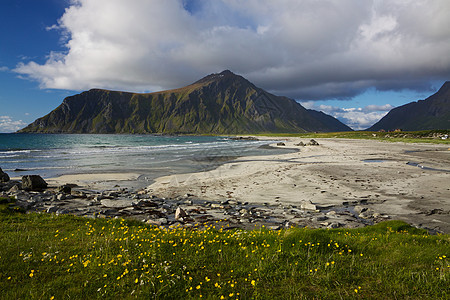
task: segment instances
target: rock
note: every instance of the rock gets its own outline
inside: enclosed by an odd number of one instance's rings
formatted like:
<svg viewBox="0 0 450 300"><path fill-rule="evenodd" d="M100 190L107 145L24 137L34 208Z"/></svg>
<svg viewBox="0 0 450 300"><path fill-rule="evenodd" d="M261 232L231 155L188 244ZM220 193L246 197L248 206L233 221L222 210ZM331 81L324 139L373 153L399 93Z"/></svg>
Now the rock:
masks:
<svg viewBox="0 0 450 300"><path fill-rule="evenodd" d="M324 221L328 219L328 217L324 216L316 216L318 217L314 217L313 220L315 222L319 222Z"/></svg>
<svg viewBox="0 0 450 300"><path fill-rule="evenodd" d="M293 144L296 146L307 146L302 142L297 143L299 144Z"/></svg>
<svg viewBox="0 0 450 300"><path fill-rule="evenodd" d="M61 201L66 199L66 198L65 194L62 193L57 195L57 200Z"/></svg>
<svg viewBox="0 0 450 300"><path fill-rule="evenodd" d="M100 202L104 197L101 195L95 195L93 198L94 201L96 201Z"/></svg>
<svg viewBox="0 0 450 300"><path fill-rule="evenodd" d="M118 197L120 195L116 192L112 191L108 193L107 192L107 197L114 198Z"/></svg>
<svg viewBox="0 0 450 300"><path fill-rule="evenodd" d="M180 207L178 207L175 212L175 219L178 220L182 218L186 218L188 216L186 212Z"/></svg>
<svg viewBox="0 0 450 300"><path fill-rule="evenodd" d="M0 182L3 183L8 182L10 179L9 175L7 173L3 172L1 168L0 169Z"/></svg>
<svg viewBox="0 0 450 300"><path fill-rule="evenodd" d="M17 193L20 189L20 188L18 184L16 184L12 186L8 191L9 194Z"/></svg>
<svg viewBox="0 0 450 300"><path fill-rule="evenodd" d="M368 210L366 209L368 208L364 207L358 205L356 206L352 209L356 212L355 213L359 214Z"/></svg>
<svg viewBox="0 0 450 300"><path fill-rule="evenodd" d="M56 206L52 206L46 209L47 213L55 213L57 212L59 208Z"/></svg>
<svg viewBox="0 0 450 300"><path fill-rule="evenodd" d="M129 207L133 206L132 205L132 203L130 199L118 199L114 200L110 199L104 199L99 202L105 207L110 208L121 209Z"/></svg>
<svg viewBox="0 0 450 300"><path fill-rule="evenodd" d="M146 207L156 207L159 205L153 201L149 199L144 199L139 201L138 201L135 206Z"/></svg>
<svg viewBox="0 0 450 300"><path fill-rule="evenodd" d="M107 208L109 209L105 209L101 211L101 214L103 214L107 216L113 216L117 215L118 211L114 208Z"/></svg>
<svg viewBox="0 0 450 300"><path fill-rule="evenodd" d="M341 227L341 224L336 222L334 222L330 224L327 226L327 228L332 229Z"/></svg>
<svg viewBox="0 0 450 300"><path fill-rule="evenodd" d="M162 208L168 210L172 209L172 205L167 203L163 203L162 206Z"/></svg>
<svg viewBox="0 0 450 300"><path fill-rule="evenodd" d="M280 230L281 226L279 225L275 225L267 227L271 230L275 230L274 231Z"/></svg>
<svg viewBox="0 0 450 300"><path fill-rule="evenodd" d="M211 215L203 215L199 216L196 216L194 219L195 221L200 222L205 222L209 220L213 220L215 218Z"/></svg>
<svg viewBox="0 0 450 300"><path fill-rule="evenodd" d="M318 142L313 139L312 138L308 144L310 146L317 146L320 144Z"/></svg>
<svg viewBox="0 0 450 300"><path fill-rule="evenodd" d="M372 217L372 213L371 215L368 211L366 211L361 213L357 216L360 218L363 219L368 219Z"/></svg>
<svg viewBox="0 0 450 300"><path fill-rule="evenodd" d="M58 187L57 190L58 192L62 193L69 194L71 193L71 189L72 189L70 185L62 185Z"/></svg>
<svg viewBox="0 0 450 300"><path fill-rule="evenodd" d="M249 213L247 209L241 208L243 209L239 210L239 213L242 215L240 216L244 216L248 214Z"/></svg>
<svg viewBox="0 0 450 300"><path fill-rule="evenodd" d="M239 136L241 137L232 137L228 139L235 140L246 140L255 141L259 141L259 139L255 137L249 136L250 137L245 137Z"/></svg>
<svg viewBox="0 0 450 300"><path fill-rule="evenodd" d="M27 190L41 190L46 189L48 185L42 177L38 175L24 175L26 176L22 176L22 189Z"/></svg>
<svg viewBox="0 0 450 300"><path fill-rule="evenodd" d="M73 191L71 192L72 196L79 198L87 198L87 197L86 193L85 193L81 191Z"/></svg>
<svg viewBox="0 0 450 300"><path fill-rule="evenodd" d="M303 201L301 204L301 209L306 210L315 210L313 211L317 210L317 209L316 205L312 204L312 202L310 201Z"/></svg>
<svg viewBox="0 0 450 300"><path fill-rule="evenodd" d="M285 143L283 142L279 142L278 141L277 146L285 146Z"/></svg>

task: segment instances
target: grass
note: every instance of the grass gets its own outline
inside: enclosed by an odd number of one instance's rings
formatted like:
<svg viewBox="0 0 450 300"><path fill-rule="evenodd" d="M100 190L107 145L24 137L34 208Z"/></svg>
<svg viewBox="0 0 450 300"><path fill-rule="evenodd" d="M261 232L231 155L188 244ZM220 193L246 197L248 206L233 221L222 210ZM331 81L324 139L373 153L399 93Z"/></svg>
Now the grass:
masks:
<svg viewBox="0 0 450 300"><path fill-rule="evenodd" d="M316 133L291 133L279 134L275 133L259 134L263 136L280 137L318 138L337 138L360 139L367 139L394 142L423 143L450 144L450 138L442 139L438 136L447 134L450 135L450 130L427 130L425 131L387 132L351 131L353 132L338 132Z"/></svg>
<svg viewBox="0 0 450 300"><path fill-rule="evenodd" d="M59 216L48 214L23 214L3 209L0 215L0 299L92 299L96 298L195 299L341 299L448 299L450 295L450 239L448 235L433 236L399 221L390 221L366 228L347 230L326 230L294 228L278 231L261 228L250 231L236 230L225 230L211 226L200 229L177 228L169 230L145 225L139 222L119 219L89 219L67 215Z"/></svg>

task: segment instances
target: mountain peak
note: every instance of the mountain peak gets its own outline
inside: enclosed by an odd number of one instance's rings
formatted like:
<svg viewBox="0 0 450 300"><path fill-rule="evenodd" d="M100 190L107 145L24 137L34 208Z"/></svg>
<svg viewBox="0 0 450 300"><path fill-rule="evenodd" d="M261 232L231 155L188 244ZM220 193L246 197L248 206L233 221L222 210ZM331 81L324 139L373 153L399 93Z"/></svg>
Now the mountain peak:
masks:
<svg viewBox="0 0 450 300"><path fill-rule="evenodd" d="M446 81L438 91L437 94L448 93L446 92L450 91L450 81Z"/></svg>
<svg viewBox="0 0 450 300"><path fill-rule="evenodd" d="M235 74L229 70L225 70L220 73L219 74L219 75L228 76L233 75L237 75Z"/></svg>
<svg viewBox="0 0 450 300"><path fill-rule="evenodd" d="M228 69L219 73L211 74L188 86L177 89L152 93L138 94L117 91L93 90L66 98L61 105L50 113L31 124L20 132L65 133L162 133L207 134L228 134L278 132L337 131L352 130L332 117L308 111L295 101L289 98L276 96L258 88L242 76L235 74Z"/></svg>
<svg viewBox="0 0 450 300"><path fill-rule="evenodd" d="M229 70L225 70L219 73L213 73L209 75L208 75L194 83L191 85L199 85L199 84L203 85L215 82L224 81L230 82L231 81L241 81L246 82L250 84L248 80L241 76L236 74Z"/></svg>

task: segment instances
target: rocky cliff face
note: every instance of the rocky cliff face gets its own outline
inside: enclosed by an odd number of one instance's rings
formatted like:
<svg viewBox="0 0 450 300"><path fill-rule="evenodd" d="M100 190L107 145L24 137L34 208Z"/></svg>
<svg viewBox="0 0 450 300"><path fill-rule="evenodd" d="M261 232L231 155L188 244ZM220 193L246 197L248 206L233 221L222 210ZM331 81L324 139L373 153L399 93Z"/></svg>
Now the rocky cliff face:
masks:
<svg viewBox="0 0 450 300"><path fill-rule="evenodd" d="M351 129L334 118L319 112L307 110L290 98L276 96L257 87L244 78L229 71L225 71L219 74L212 74L186 87L173 90L144 94L131 93L94 89L66 98L60 106L47 115L39 119L18 132L61 133L157 133L230 134L276 132L339 131L350 131Z"/></svg>
<svg viewBox="0 0 450 300"><path fill-rule="evenodd" d="M424 100L413 102L407 104L393 109L379 121L367 130L371 131L400 129L410 131L440 129L450 129L450 83L448 80L439 90L438 92Z"/></svg>

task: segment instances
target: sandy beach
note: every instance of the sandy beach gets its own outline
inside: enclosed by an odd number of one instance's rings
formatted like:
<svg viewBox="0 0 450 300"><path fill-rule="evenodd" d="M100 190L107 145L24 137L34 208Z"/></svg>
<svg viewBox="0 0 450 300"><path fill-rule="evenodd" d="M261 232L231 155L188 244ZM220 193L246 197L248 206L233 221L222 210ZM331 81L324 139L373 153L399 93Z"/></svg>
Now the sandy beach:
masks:
<svg viewBox="0 0 450 300"><path fill-rule="evenodd" d="M145 190L149 193L159 197L176 198L187 194L196 198L215 201L230 199L243 202L294 205L307 202L324 208L328 207L339 208L363 203L365 208L376 214L406 221L411 224L448 233L450 232L450 150L448 145L395 143L365 140L335 139L317 139L319 146L298 146L299 141L308 144L309 140L297 138L282 138L284 145L272 146L295 149L299 152L280 155L249 157L243 157L207 172L173 175L159 178Z"/></svg>
<svg viewBox="0 0 450 300"><path fill-rule="evenodd" d="M87 188L93 189L97 190L110 188L115 185L123 185L130 181L134 181L138 179L141 174L135 173L98 173L94 174L78 174L64 175L57 177L51 178L46 180L50 185L54 186L58 186L63 185L68 183L75 184L82 187Z"/></svg>
<svg viewBox="0 0 450 300"><path fill-rule="evenodd" d="M406 143L356 139L317 139L318 145L309 145L310 139L290 138L280 138L271 147L292 150L282 155L279 150L265 156L244 156L234 159L238 154L221 158L213 151L202 154L203 159L197 160L198 168L204 172L178 174L161 177L145 175L131 170L127 172L75 174L46 179L49 186L47 191L28 192L14 186L20 184L20 177L3 186L4 196L14 196L26 210L52 212L92 217L129 217L162 226L191 226L195 223L205 224L209 222L224 221L229 228L249 228L266 225L276 229L291 226L323 228L351 228L369 225L389 219L403 220L415 226L434 232L450 233L450 149L448 144ZM188 215L180 219L176 214L179 207ZM66 193L60 187L68 184L73 188ZM273 137L257 137L261 140L274 141ZM212 167L210 158L217 162L218 167Z"/></svg>

